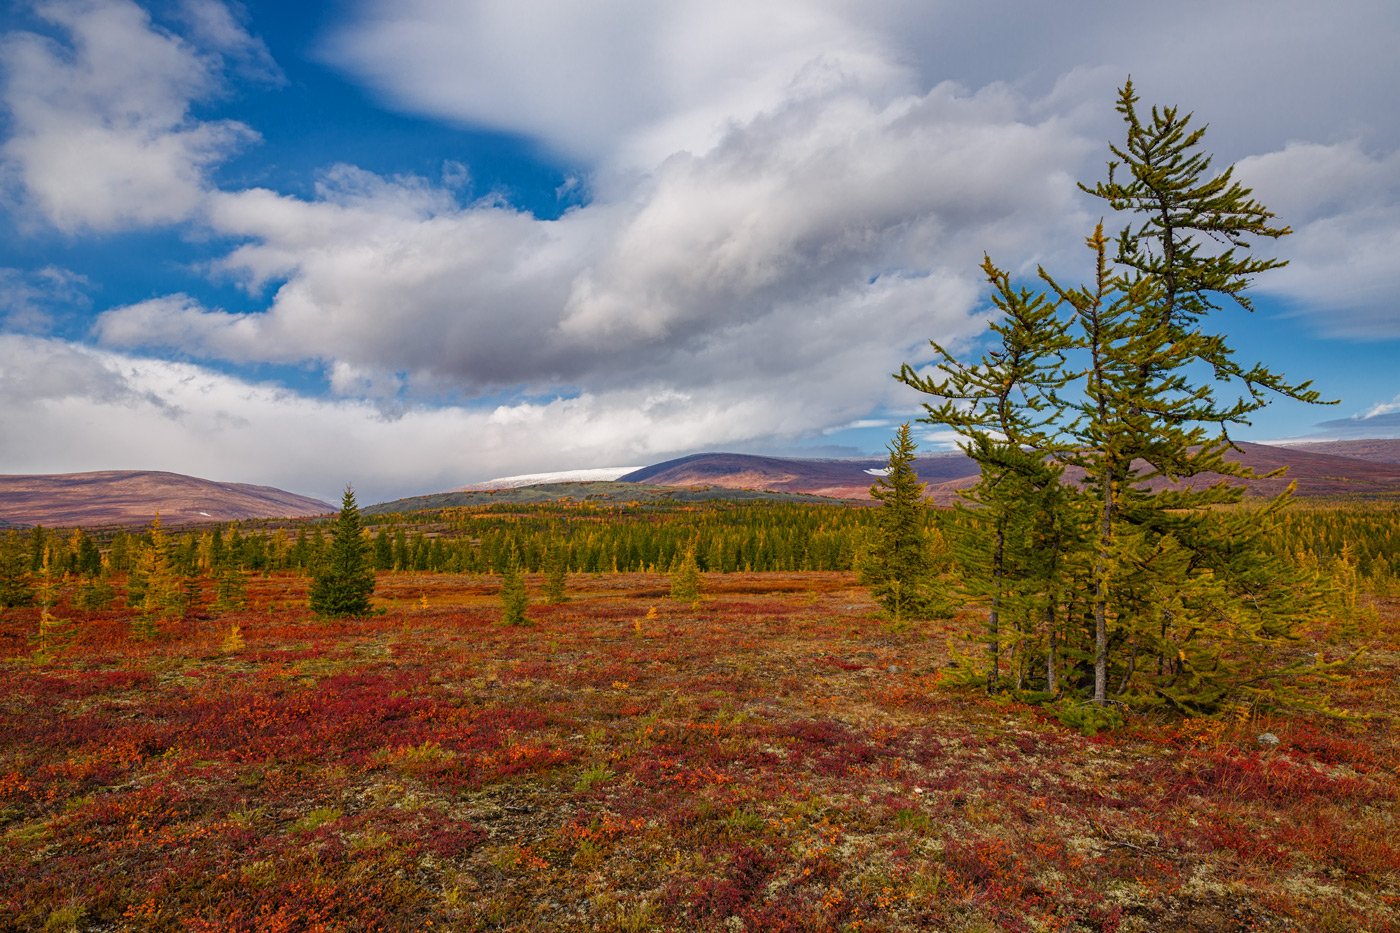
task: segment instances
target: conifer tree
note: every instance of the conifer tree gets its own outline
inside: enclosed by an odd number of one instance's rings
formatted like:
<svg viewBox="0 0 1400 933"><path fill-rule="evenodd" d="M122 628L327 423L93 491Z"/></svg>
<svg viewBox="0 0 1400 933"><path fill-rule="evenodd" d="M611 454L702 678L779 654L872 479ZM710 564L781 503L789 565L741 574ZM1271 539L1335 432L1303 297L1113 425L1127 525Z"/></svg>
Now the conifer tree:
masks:
<svg viewBox="0 0 1400 933"><path fill-rule="evenodd" d="M960 447L980 468L979 484L965 494L964 520L952 526L962 532L955 541L968 591L989 601L986 680L989 691L999 688L1003 617L1008 599L1030 599L1036 583L1025 572L1027 523L1041 510L1061 504L1057 491L1062 471L1050 458L1057 449L1063 407L1055 393L1070 380L1063 367L1071 343L1066 323L1057 314L1060 303L1043 294L1012 286L1009 275L984 256L982 270L993 291L992 301L1002 315L989 326L1000 342L975 364L962 364L943 347L931 341L938 370L925 376L906 364L895 377L922 392L942 398L942 403L926 405L926 420L953 427L964 439Z"/></svg>
<svg viewBox="0 0 1400 933"><path fill-rule="evenodd" d="M46 553L42 560L36 587L37 600L40 610L40 617L35 640L37 657L46 658L70 639L73 633L71 623L54 615L53 611L57 606L63 584L67 576L66 572L56 570L50 554Z"/></svg>
<svg viewBox="0 0 1400 933"><path fill-rule="evenodd" d="M342 498L342 506L332 529L331 541L323 558L319 561L310 592L310 608L320 616L364 616L371 612L370 598L375 588L374 572L369 559L369 547L352 487L347 485Z"/></svg>
<svg viewBox="0 0 1400 933"><path fill-rule="evenodd" d="M1045 293L1013 292L988 261L983 266L997 291L1002 347L975 366L962 366L937 347L944 377L919 379L905 366L902 381L945 399L927 407L930 419L961 431L967 451L982 465L982 482L970 499L991 534L991 642L999 642L998 615L1009 599L1031 593L1047 615L1046 639L1074 630L1052 622L1082 612L1089 626L1093 702L1101 706L1116 697L1204 713L1269 679L1257 669L1265 649L1289 637L1309 600L1285 597L1298 583L1266 555L1257 535L1242 534L1210 507L1239 501L1244 487L1224 482L1204 487L1186 482L1205 473L1247 480L1252 475L1232 459L1231 431L1277 394L1312 403L1320 399L1307 383L1294 385L1262 365L1240 366L1226 338L1207 326L1224 304L1252 310L1245 291L1253 277L1283 263L1249 255L1250 240L1287 235L1228 170L1212 175L1210 157L1197 150L1204 133L1174 108L1156 108L1144 120L1130 81L1117 101L1128 139L1113 148L1106 181L1082 188L1128 218L1112 242L1100 222L1087 240L1096 270L1089 286L1066 288L1040 269ZM1028 309L1041 319L1029 370L1018 372L1011 340ZM1087 605L1053 582L1072 572L1087 574ZM1001 387L1022 393L1009 420L1000 406ZM1054 683L1056 644L1044 644L1047 682ZM1067 486L1059 471L1074 466L1083 479ZM1010 545L1017 540L1033 542L1018 560Z"/></svg>
<svg viewBox="0 0 1400 933"><path fill-rule="evenodd" d="M226 565L218 569L215 581L215 592L213 608L220 611L240 609L246 605L246 581L242 571L231 565Z"/></svg>
<svg viewBox="0 0 1400 933"><path fill-rule="evenodd" d="M702 590L702 580L695 547L693 543L686 548L683 556L679 557L671 571L671 589L670 594L672 599L695 606L700 603Z"/></svg>
<svg viewBox="0 0 1400 933"><path fill-rule="evenodd" d="M907 618L923 616L934 603L932 591L932 568L925 531L927 507L923 497L925 488L914 468L916 446L911 436L909 423L904 423L888 446L889 456L885 473L871 486L870 495L882 505L878 510L874 544L861 569L863 579L875 598L898 624Z"/></svg>
<svg viewBox="0 0 1400 933"><path fill-rule="evenodd" d="M556 543L547 552L544 565L545 579L544 588L546 603L559 604L568 601L567 588L568 565L567 560L567 550L563 545Z"/></svg>
<svg viewBox="0 0 1400 933"><path fill-rule="evenodd" d="M170 552L170 543L164 532L159 514L152 520L148 533L149 540L138 556L140 583L139 613L148 622L155 619L168 617L181 613L184 609L183 581L174 568Z"/></svg>
<svg viewBox="0 0 1400 933"><path fill-rule="evenodd" d="M527 616L528 604L528 594L522 570L519 552L513 539L509 545L502 562L501 573L502 577L501 594L503 608L502 625L525 625L529 623Z"/></svg>
<svg viewBox="0 0 1400 933"><path fill-rule="evenodd" d="M30 568L30 556L28 544L18 532L11 530L0 535L0 607L28 606L34 601L35 593Z"/></svg>

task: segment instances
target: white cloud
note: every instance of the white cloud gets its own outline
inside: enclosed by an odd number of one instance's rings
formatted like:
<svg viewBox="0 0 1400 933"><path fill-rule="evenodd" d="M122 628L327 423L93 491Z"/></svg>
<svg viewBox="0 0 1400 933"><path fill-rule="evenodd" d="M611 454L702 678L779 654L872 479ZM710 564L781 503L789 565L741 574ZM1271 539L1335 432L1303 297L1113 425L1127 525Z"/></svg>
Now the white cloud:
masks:
<svg viewBox="0 0 1400 933"><path fill-rule="evenodd" d="M0 39L0 61L4 61L1 94L11 117L11 134L0 149L5 173L21 199L53 225L66 232L101 231L166 224L187 219L197 210L208 187L207 169L257 134L236 121L200 121L190 117L190 105L219 92L219 61L172 34L154 27L145 11L128 0L55 0L35 6L39 17L66 33L68 45L33 33L11 32Z"/></svg>
<svg viewBox="0 0 1400 933"><path fill-rule="evenodd" d="M0 320L6 329L22 332L39 333L50 331L57 318L65 317L75 310L85 310L91 305L87 293L91 285L87 278L70 270L50 265L31 272L13 268L0 268Z"/></svg>
<svg viewBox="0 0 1400 933"><path fill-rule="evenodd" d="M750 392L748 385L725 386L703 396L685 396L659 384L497 408L448 407L410 410L391 420L367 402L310 398L274 385L252 383L194 365L84 348L49 339L0 334L0 434L31 439L6 449L6 470L25 473L64 472L103 469L164 469L210 478L266 484L332 499L347 480L353 482L365 502L450 488L488 477L545 469L601 468L618 462L653 463L672 451L734 443L809 429L826 415L818 405L799 405L790 411Z"/></svg>
<svg viewBox="0 0 1400 933"><path fill-rule="evenodd" d="M1293 301L1327 333L1355 337L1400 338L1400 317L1395 310L1395 296L1400 290L1400 149L1382 153L1368 152L1357 139L1334 144L1292 143L1281 150L1242 160L1238 166L1239 177L1296 232L1270 248L1290 262L1288 267L1259 278L1259 288Z"/></svg>
<svg viewBox="0 0 1400 933"><path fill-rule="evenodd" d="M794 394L826 397L856 418L891 390L889 374L933 337L949 340L976 329L977 264L983 249L1031 260L1050 231L1071 251L1079 236L1070 178L1087 145L1058 121L1027 122L1028 103L1002 87L971 95L947 85L879 107L843 91L801 101L732 129L706 156L673 156L624 199L600 199L546 222L493 201L460 207L447 190L413 177L387 179L344 166L333 168L310 201L255 190L212 196L207 217L214 230L246 241L218 264L248 286L251 301L268 281L281 282L267 309L241 313L206 309L180 295L106 311L94 332L114 348L159 347L238 362L320 360L340 391L382 396L384 386L403 386L408 395L454 391L477 395L523 387L536 394L606 391L655 381L690 391L738 381L787 405Z"/></svg>
<svg viewBox="0 0 1400 933"><path fill-rule="evenodd" d="M842 84L873 90L910 88L909 74L881 37L863 28L849 4L803 0L677 0L660 4L646 0L613 0L603 3L578 0L526 5L507 0L446 4L425 0L396 0L392 3L366 2L326 44L325 55L402 108L461 123L484 125L526 135L565 153L591 161L607 158L648 170L675 151L703 152L735 122L744 122L803 93Z"/></svg>
<svg viewBox="0 0 1400 933"><path fill-rule="evenodd" d="M0 152L10 179L51 223L73 233L195 220L200 234L236 244L206 269L244 287L242 307L214 308L180 293L107 309L93 326L102 350L8 337L2 427L82 456L180 458L167 468L257 480L332 497L347 478L375 497L443 488L487 475L648 460L705 447L797 441L914 404L889 375L904 362L927 363L926 340L954 343L978 331L981 253L1024 274L1042 262L1071 281L1082 279L1090 209L1072 183L1098 176L1105 140L1117 136L1110 94L1130 66L1147 101L1179 100L1216 125L1207 140L1245 155L1240 174L1300 232L1284 244L1294 264L1260 284L1321 308L1337 330L1392 334L1381 297L1395 292L1398 130L1355 130L1397 68L1383 28L1358 28L1395 15L1364 1L1333 12L1300 2L1181 5L1216 20L1204 33L1187 16L1117 7L1086 22L1047 5L994 0L986 7L823 0L513 3L364 0L325 54L403 110L522 134L577 161L567 186L588 190L591 200L547 221L495 199L463 205L473 167L446 161L437 181L331 164L308 198L268 189L211 191L208 170L253 131L239 123L197 121L191 107L223 93L225 69L273 82L280 77L265 48L216 0L180 0L185 39L157 26L130 0L70 0L37 8L68 42L13 32L2 41L12 133ZM237 364L313 362L324 373L331 397L315 398L137 354L168 351ZM1148 27L1162 38L1149 48L1125 40ZM1251 57L1247 75L1225 64L1231 51ZM1364 74L1377 76L1348 97L1337 91ZM1326 64L1294 74L1301 53ZM327 488L300 489L312 474Z"/></svg>
<svg viewBox="0 0 1400 933"><path fill-rule="evenodd" d="M270 84L282 84L286 79L263 41L249 33L234 11L220 0L182 0L175 14L188 26L191 36L203 46L217 51L229 59L241 77Z"/></svg>
<svg viewBox="0 0 1400 933"><path fill-rule="evenodd" d="M1388 402L1375 404L1366 411L1357 417L1361 420L1370 419L1385 415L1390 415L1400 413L1400 395Z"/></svg>

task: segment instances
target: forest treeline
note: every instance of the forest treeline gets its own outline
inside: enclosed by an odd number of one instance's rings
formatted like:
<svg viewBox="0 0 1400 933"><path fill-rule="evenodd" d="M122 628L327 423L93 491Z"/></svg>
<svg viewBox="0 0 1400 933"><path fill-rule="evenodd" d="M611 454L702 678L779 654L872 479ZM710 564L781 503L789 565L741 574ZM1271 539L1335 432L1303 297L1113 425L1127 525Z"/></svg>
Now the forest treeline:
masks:
<svg viewBox="0 0 1400 933"><path fill-rule="evenodd" d="M375 571L387 572L500 573L513 542L525 572L541 572L550 556L559 551L570 573L666 571L692 546L703 572L856 571L869 547L879 510L855 505L716 502L683 507L595 506L588 503L546 503L367 517L365 533ZM1302 567L1330 569L1344 565L1369 592L1395 593L1400 566L1400 513L1387 503L1304 505L1270 517L1266 546L1277 559ZM172 570L183 576L217 576L221 571L312 573L325 557L330 540L328 519L268 528L229 522L162 534ZM6 531L1 539L11 568L39 574L47 558L51 572L89 578L126 574L140 565L141 555L152 547L151 530L35 529ZM923 519L934 549L940 548L953 513L930 508ZM1249 512L1254 506L1244 504L1233 508Z"/></svg>

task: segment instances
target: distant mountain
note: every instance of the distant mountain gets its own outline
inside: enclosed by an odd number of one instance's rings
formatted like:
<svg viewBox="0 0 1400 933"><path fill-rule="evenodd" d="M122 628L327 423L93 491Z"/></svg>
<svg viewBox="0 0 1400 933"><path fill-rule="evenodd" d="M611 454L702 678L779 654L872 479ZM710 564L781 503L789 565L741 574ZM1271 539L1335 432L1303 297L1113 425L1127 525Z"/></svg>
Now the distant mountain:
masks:
<svg viewBox="0 0 1400 933"><path fill-rule="evenodd" d="M337 511L330 503L265 486L219 482L166 472L142 471L109 471L73 474L33 475L0 475L0 523L60 527L145 524L159 512L163 523L170 525L263 518L301 517Z"/></svg>
<svg viewBox="0 0 1400 933"><path fill-rule="evenodd" d="M622 476L619 482L643 482L667 486L707 486L738 489L758 489L864 500L887 460L880 458L840 460L781 458L729 453L705 453L664 462ZM1296 481L1298 496L1318 497L1400 498L1400 441L1351 441L1293 447L1240 443L1239 461L1261 474L1287 466L1287 475L1250 483L1250 495L1272 496ZM975 484L978 470L973 462L961 453L920 456L915 465L931 499L939 504L954 501L958 490ZM1220 478L1211 474L1191 479L1190 486L1210 485ZM1338 454L1344 449L1357 451L1352 457Z"/></svg>
<svg viewBox="0 0 1400 933"><path fill-rule="evenodd" d="M400 513L449 508L519 505L567 500L614 505L636 502L649 504L694 502L720 499L728 501L830 501L815 495L713 486L674 487L642 483L624 483L609 481L551 483L495 489L467 489L412 497L374 504L361 510L368 515Z"/></svg>
<svg viewBox="0 0 1400 933"><path fill-rule="evenodd" d="M1274 445L1293 450L1346 457L1382 463L1400 464L1400 438L1309 442L1297 441Z"/></svg>
<svg viewBox="0 0 1400 933"><path fill-rule="evenodd" d="M850 499L868 499L870 486L880 477L888 458L842 459L798 459L727 453L705 453L663 462L622 476L619 482L642 482L667 486L711 486L735 489L758 489ZM915 467L936 501L951 500L957 488L973 483L978 472L976 465L961 453L925 455L916 459Z"/></svg>

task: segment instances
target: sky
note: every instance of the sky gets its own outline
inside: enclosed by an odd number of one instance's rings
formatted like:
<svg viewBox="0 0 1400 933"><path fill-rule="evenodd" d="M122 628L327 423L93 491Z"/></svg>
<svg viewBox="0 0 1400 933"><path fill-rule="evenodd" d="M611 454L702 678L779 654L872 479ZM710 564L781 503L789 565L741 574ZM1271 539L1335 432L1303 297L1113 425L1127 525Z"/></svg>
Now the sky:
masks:
<svg viewBox="0 0 1400 933"><path fill-rule="evenodd" d="M989 302L978 267L984 253L1021 278L1042 266L1075 283L1091 272L1083 240L1104 209L1074 184L1102 179L1110 142L1121 137L1115 91L1130 74L1145 104L1178 105L1208 127L1205 146L1295 232L1266 248L1290 264L1255 281L1256 311L1224 310L1215 322L1245 362L1261 361L1337 400L1333 407L1274 403L1235 436L1249 440L1400 436L1400 55L1400 4L1385 0L1045 4L1039 0L666 0L334 0L322 3L204 0L10 0L0 16L0 474L149 468L274 486L335 501L346 482L368 503L515 474L653 463L702 449L827 456L881 453L899 423L920 416L922 397L889 377L903 362L927 363L930 338L970 356L986 329ZM934 425L915 433L927 452L950 440Z"/></svg>

